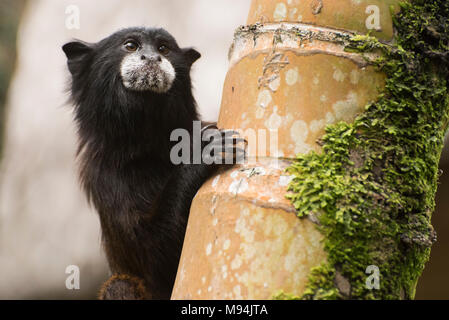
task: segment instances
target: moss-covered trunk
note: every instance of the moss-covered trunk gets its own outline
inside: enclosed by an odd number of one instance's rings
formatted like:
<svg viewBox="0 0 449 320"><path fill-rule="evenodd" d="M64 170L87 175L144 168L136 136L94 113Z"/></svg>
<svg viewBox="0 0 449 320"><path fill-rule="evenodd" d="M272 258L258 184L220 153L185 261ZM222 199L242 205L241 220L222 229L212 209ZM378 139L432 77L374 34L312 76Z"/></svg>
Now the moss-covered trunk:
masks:
<svg viewBox="0 0 449 320"><path fill-rule="evenodd" d="M376 102L369 104L353 123L339 123L328 126L322 140L323 152L299 156L288 171L296 176L291 183L289 197L297 210L299 218L311 215L317 216L319 229L324 236L324 248L328 255L327 262L313 269L305 293L299 299L387 299L414 298L417 281L429 257L431 244L437 239L430 221L435 205L434 201L439 173L438 165L449 118L449 3L445 0L416 0L402 2L400 12L394 17L395 39L392 43L383 43L371 36L355 36L346 43L346 51L364 54L374 52L381 55L374 63L387 77L385 88ZM379 271L379 286L370 286L374 269ZM281 294L277 298L293 298L287 294Z"/></svg>

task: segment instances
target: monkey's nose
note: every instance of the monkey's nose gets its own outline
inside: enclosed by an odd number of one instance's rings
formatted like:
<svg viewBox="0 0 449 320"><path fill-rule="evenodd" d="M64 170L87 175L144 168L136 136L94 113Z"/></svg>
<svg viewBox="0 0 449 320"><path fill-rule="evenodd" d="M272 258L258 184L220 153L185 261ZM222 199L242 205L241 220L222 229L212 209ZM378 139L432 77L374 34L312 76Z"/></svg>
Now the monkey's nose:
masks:
<svg viewBox="0 0 449 320"><path fill-rule="evenodd" d="M141 60L147 60L153 62L161 62L162 60L160 55L147 57L146 55L141 55Z"/></svg>

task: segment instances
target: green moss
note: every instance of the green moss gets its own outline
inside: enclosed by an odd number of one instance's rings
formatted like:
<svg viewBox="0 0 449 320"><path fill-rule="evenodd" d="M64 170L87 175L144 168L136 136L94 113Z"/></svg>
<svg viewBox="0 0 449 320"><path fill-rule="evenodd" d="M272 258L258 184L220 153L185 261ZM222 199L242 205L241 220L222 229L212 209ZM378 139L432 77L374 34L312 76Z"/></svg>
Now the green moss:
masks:
<svg viewBox="0 0 449 320"><path fill-rule="evenodd" d="M283 292L285 291L280 290L280 291L276 293L273 297L273 300L302 300L301 297L288 293Z"/></svg>
<svg viewBox="0 0 449 320"><path fill-rule="evenodd" d="M368 105L353 123L340 123L328 126L323 141L323 152L298 156L288 171L296 176L289 187L290 193L286 196L292 201L300 218L312 214L316 215L319 222L318 227L324 236L324 248L328 254L327 262L312 270L303 299L386 299L413 298L417 281L430 254L430 246L436 238L430 220L435 205L434 200L438 178L438 164L449 119L449 53L449 2L445 0L401 2L401 12L393 18L397 34L394 44L387 45L370 36L355 36L347 44L347 51L365 53L376 51L381 53L381 57L374 64L387 75L386 86L376 102ZM365 271L369 265L376 265L380 271L380 290L368 289L365 283L368 276ZM337 279L337 274L350 285L349 293ZM277 298L292 298L282 292Z"/></svg>

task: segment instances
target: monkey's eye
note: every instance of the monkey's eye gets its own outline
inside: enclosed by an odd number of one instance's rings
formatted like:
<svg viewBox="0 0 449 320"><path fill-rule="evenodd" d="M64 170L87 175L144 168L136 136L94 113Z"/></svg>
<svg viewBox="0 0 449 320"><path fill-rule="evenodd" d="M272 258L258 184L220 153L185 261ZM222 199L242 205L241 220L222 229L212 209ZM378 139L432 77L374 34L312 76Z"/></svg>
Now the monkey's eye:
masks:
<svg viewBox="0 0 449 320"><path fill-rule="evenodd" d="M126 49L127 50L131 52L135 52L139 47L138 43L132 40L129 40L125 42L124 46Z"/></svg>
<svg viewBox="0 0 449 320"><path fill-rule="evenodd" d="M170 50L169 49L168 47L164 45L160 45L158 48L159 53L163 54L164 55L168 54Z"/></svg>

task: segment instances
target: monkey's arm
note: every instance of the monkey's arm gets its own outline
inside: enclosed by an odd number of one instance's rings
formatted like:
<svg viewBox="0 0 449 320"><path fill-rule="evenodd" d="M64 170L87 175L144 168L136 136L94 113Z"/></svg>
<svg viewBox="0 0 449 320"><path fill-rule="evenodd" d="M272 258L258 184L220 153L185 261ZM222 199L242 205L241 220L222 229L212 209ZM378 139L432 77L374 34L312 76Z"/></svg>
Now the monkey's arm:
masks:
<svg viewBox="0 0 449 320"><path fill-rule="evenodd" d="M217 126L217 122L203 121L201 121L201 128L204 128L210 126L215 126L215 127Z"/></svg>

